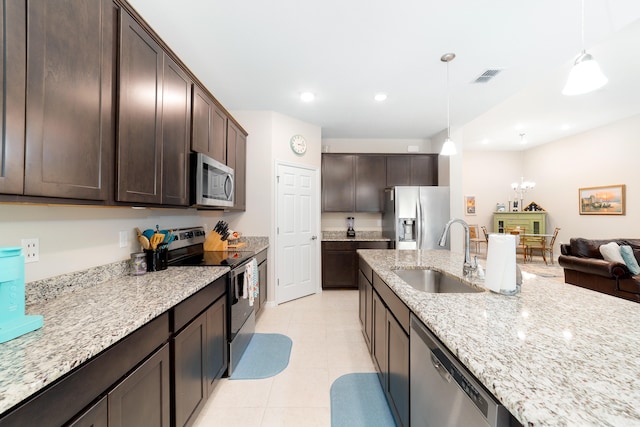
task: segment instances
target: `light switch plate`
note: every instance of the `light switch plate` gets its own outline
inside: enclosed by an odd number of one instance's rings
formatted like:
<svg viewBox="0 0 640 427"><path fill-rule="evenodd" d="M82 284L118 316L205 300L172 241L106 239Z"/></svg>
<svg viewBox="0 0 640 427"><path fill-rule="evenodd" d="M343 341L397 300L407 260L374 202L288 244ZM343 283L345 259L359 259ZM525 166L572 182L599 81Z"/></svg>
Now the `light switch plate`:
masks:
<svg viewBox="0 0 640 427"><path fill-rule="evenodd" d="M119 246L120 248L124 248L128 246L129 243L128 238L128 232L126 231L120 231L119 234Z"/></svg>

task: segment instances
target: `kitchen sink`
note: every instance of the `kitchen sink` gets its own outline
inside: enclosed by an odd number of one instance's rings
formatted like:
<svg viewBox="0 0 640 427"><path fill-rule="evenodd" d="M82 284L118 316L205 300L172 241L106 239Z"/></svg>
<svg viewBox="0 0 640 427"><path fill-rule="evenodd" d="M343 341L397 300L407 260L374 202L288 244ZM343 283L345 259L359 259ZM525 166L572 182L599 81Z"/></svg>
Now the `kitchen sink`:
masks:
<svg viewBox="0 0 640 427"><path fill-rule="evenodd" d="M420 291L432 293L472 293L483 292L483 289L473 287L462 282L456 278L431 269L398 269L393 272L411 286Z"/></svg>

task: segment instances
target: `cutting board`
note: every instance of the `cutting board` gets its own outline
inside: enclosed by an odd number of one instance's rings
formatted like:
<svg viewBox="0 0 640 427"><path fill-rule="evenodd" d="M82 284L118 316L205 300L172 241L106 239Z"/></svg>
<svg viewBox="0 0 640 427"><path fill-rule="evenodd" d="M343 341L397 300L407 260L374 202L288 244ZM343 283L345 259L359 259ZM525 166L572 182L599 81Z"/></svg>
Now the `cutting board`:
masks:
<svg viewBox="0 0 640 427"><path fill-rule="evenodd" d="M246 242L240 242L234 243L230 242L229 244L228 242L228 247L231 248L235 249L240 248L246 246Z"/></svg>

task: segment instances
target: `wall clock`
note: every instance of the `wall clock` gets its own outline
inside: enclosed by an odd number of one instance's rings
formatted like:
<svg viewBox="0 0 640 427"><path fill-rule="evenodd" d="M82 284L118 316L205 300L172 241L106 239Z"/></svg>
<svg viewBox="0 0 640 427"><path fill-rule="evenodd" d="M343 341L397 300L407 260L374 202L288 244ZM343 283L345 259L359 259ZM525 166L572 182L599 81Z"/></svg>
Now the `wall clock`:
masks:
<svg viewBox="0 0 640 427"><path fill-rule="evenodd" d="M305 138L301 135L294 135L290 140L290 146L293 152L297 155L301 156L305 154L307 149L307 144Z"/></svg>

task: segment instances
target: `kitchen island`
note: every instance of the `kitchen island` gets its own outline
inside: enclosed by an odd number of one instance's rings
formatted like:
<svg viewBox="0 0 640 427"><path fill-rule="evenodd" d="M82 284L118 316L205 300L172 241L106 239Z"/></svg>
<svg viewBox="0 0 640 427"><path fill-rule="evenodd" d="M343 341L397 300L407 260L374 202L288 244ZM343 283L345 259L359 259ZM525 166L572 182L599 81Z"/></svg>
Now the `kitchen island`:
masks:
<svg viewBox="0 0 640 427"><path fill-rule="evenodd" d="M392 271L399 268L431 268L459 278L462 273L463 254L443 250L429 251L401 250L358 250L359 255L407 306L449 349L490 392L524 425L617 426L640 425L640 361L636 356L640 351L640 313L635 303L544 278L524 273L521 293L514 296L504 296L490 292L449 294L426 293L414 289ZM483 283L475 278L470 284L482 287Z"/></svg>

